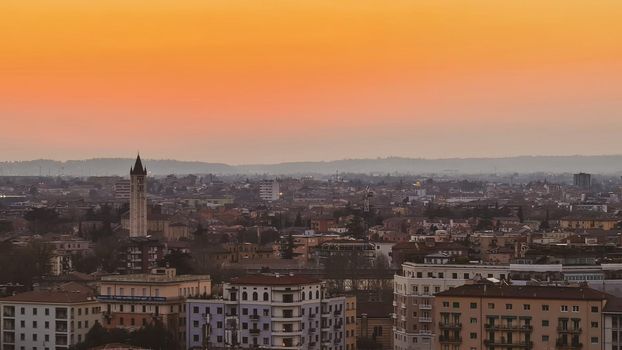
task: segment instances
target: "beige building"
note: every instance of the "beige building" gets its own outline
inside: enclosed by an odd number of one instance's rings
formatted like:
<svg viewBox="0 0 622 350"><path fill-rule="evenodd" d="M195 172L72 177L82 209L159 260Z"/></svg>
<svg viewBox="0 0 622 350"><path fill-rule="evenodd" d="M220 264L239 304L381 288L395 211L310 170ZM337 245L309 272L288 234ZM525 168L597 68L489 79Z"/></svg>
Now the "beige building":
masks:
<svg viewBox="0 0 622 350"><path fill-rule="evenodd" d="M357 305L357 312L356 329L357 339L366 344L379 346L379 349L385 350L389 350L393 349L393 331L392 333L393 321L391 315L393 311L391 303L379 302L364 302Z"/></svg>
<svg viewBox="0 0 622 350"><path fill-rule="evenodd" d="M402 264L402 272L394 276L394 350L433 350L433 335L436 330L435 325L433 299L434 294L468 283L475 279L493 278L503 280L509 276L509 265L453 264L407 263Z"/></svg>
<svg viewBox="0 0 622 350"><path fill-rule="evenodd" d="M101 277L99 299L103 306L104 327L112 328L117 327L132 329L137 329L149 323L157 321L161 322L176 335L182 344L185 339L185 326L184 322L185 314L185 302L187 298L193 297L197 298L211 296L211 281L209 276L203 275L176 275L176 270L171 268L158 268L147 274L117 275Z"/></svg>
<svg viewBox="0 0 622 350"><path fill-rule="evenodd" d="M2 350L28 349L51 349L64 350L84 340L88 332L96 322L101 322L101 306L90 288L73 283L69 283L51 291L31 291L0 299L0 307L2 311L0 315L1 346Z"/></svg>
<svg viewBox="0 0 622 350"><path fill-rule="evenodd" d="M436 294L434 299L435 311L434 316L438 323L439 332L434 339L434 349L447 350L467 349L472 350L540 349L589 350L602 349L603 336L602 311L610 295L585 287L523 286L510 286L503 284L472 284L455 288Z"/></svg>

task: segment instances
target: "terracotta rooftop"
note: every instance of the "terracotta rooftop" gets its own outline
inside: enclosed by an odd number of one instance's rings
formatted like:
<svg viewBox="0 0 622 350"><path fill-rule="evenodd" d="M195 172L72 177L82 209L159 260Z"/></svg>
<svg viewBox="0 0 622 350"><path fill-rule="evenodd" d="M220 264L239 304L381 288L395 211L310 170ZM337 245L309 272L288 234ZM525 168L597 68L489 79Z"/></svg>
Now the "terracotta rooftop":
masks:
<svg viewBox="0 0 622 350"><path fill-rule="evenodd" d="M240 285L297 285L316 284L322 281L319 279L306 276L296 275L293 276L289 275L246 275L248 276L243 276L232 278L230 282L231 284Z"/></svg>
<svg viewBox="0 0 622 350"><path fill-rule="evenodd" d="M5 303L17 302L30 303L39 303L62 304L79 303L91 301L95 301L96 299L92 293L86 293L78 291L30 291L3 298L0 298L0 302Z"/></svg>
<svg viewBox="0 0 622 350"><path fill-rule="evenodd" d="M471 284L473 285L465 285L451 289L435 294L435 296L446 297L476 297L499 298L539 299L578 300L600 300L612 298L610 295L588 287L570 287L548 286L519 286L497 285Z"/></svg>

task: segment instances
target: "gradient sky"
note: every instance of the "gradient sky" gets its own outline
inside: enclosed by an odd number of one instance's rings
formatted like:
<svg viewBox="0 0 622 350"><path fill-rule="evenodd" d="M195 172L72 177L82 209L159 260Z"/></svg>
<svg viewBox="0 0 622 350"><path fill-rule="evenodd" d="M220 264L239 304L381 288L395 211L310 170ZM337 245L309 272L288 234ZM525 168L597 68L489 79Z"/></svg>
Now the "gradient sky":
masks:
<svg viewBox="0 0 622 350"><path fill-rule="evenodd" d="M388 156L401 156L433 158L541 154L621 154L622 146L622 0L377 0L0 0L0 160L36 159L40 158L65 159L134 155L138 149L145 158L169 158L225 162L230 164Z"/></svg>

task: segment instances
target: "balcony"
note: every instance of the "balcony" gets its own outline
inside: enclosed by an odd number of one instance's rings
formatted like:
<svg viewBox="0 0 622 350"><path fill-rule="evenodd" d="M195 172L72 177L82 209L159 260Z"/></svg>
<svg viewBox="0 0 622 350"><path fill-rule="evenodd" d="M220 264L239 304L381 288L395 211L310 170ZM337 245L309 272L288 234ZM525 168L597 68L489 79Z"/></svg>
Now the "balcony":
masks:
<svg viewBox="0 0 622 350"><path fill-rule="evenodd" d="M430 304L419 304L419 309L422 310L430 310L432 309L432 305Z"/></svg>
<svg viewBox="0 0 622 350"><path fill-rule="evenodd" d="M422 323L430 323L432 322L432 318L430 317L419 317L419 322Z"/></svg>
<svg viewBox="0 0 622 350"><path fill-rule="evenodd" d="M533 342L531 341L508 341L504 338L503 338L499 340L492 340L488 339L484 340L484 345L493 347L497 346L501 347L518 348L532 349L533 347Z"/></svg>
<svg viewBox="0 0 622 350"><path fill-rule="evenodd" d="M462 324L458 322L458 323L439 322L439 328L442 329L460 329L462 328Z"/></svg>
<svg viewBox="0 0 622 350"><path fill-rule="evenodd" d="M255 314L251 315L250 314L249 319L253 321L258 321L260 318L260 316Z"/></svg>
<svg viewBox="0 0 622 350"><path fill-rule="evenodd" d="M449 344L460 344L462 341L462 337L458 336L446 336L440 335L439 337L439 341L440 343Z"/></svg>
<svg viewBox="0 0 622 350"><path fill-rule="evenodd" d="M559 339L556 342L556 349L561 350L578 350L583 348L583 344L575 342L576 343L571 342L571 343L564 342L563 340Z"/></svg>
<svg viewBox="0 0 622 350"><path fill-rule="evenodd" d="M504 324L485 324L485 329L489 331L509 331L526 332L530 332L534 329L532 325L526 325Z"/></svg>
<svg viewBox="0 0 622 350"><path fill-rule="evenodd" d="M256 328L253 328L249 330L249 333L252 335L258 335L260 333L260 329Z"/></svg>
<svg viewBox="0 0 622 350"><path fill-rule="evenodd" d="M557 329L558 333L578 334L579 334L583 331L582 330L581 328L577 328L571 327L573 328L562 327L558 327Z"/></svg>

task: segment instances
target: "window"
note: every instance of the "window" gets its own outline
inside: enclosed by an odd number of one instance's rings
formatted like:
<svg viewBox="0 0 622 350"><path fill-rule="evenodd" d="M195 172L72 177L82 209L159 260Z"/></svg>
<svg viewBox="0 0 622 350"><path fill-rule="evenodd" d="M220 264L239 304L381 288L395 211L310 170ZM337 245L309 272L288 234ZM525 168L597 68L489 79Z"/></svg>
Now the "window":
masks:
<svg viewBox="0 0 622 350"><path fill-rule="evenodd" d="M253 292L252 296L252 300L255 301L259 300L258 299L258 294L257 292Z"/></svg>
<svg viewBox="0 0 622 350"><path fill-rule="evenodd" d="M464 273L464 279L468 280L470 277L469 278L469 273Z"/></svg>
<svg viewBox="0 0 622 350"><path fill-rule="evenodd" d="M248 300L248 294L245 290L242 294L242 300Z"/></svg>
<svg viewBox="0 0 622 350"><path fill-rule="evenodd" d="M595 313L600 312L597 310L599 310L598 306L592 306L591 308L591 312Z"/></svg>
<svg viewBox="0 0 622 350"><path fill-rule="evenodd" d="M477 339L477 333L473 332L471 332L470 335L470 339Z"/></svg>
<svg viewBox="0 0 622 350"><path fill-rule="evenodd" d="M577 305L573 305L572 308L572 312L579 312L579 306Z"/></svg>
<svg viewBox="0 0 622 350"><path fill-rule="evenodd" d="M543 335L542 337L542 341L544 342L548 342L549 340L549 336L547 335Z"/></svg>
<svg viewBox="0 0 622 350"><path fill-rule="evenodd" d="M494 309L495 307L494 303L488 303L488 309Z"/></svg>
<svg viewBox="0 0 622 350"><path fill-rule="evenodd" d="M472 309L476 309L477 307L477 303L470 303L470 308Z"/></svg>
<svg viewBox="0 0 622 350"><path fill-rule="evenodd" d="M568 306L566 305L562 305L561 308L561 312L568 312Z"/></svg>
<svg viewBox="0 0 622 350"><path fill-rule="evenodd" d="M449 307L449 302L447 301L443 301L442 304L443 307Z"/></svg>
<svg viewBox="0 0 622 350"><path fill-rule="evenodd" d="M458 302L453 302L452 306L454 307L452 308L460 308L460 303Z"/></svg>
<svg viewBox="0 0 622 350"><path fill-rule="evenodd" d="M452 273L452 279L457 279L458 277L457 278L458 274L456 273Z"/></svg>
<svg viewBox="0 0 622 350"><path fill-rule="evenodd" d="M598 344L599 342L599 338L597 337L591 337L591 343L594 344Z"/></svg>
<svg viewBox="0 0 622 350"><path fill-rule="evenodd" d="M549 325L549 321L547 320L542 320L542 327L548 327Z"/></svg>
<svg viewBox="0 0 622 350"><path fill-rule="evenodd" d="M512 304L506 304L505 306L506 310L511 310L512 308Z"/></svg>
<svg viewBox="0 0 622 350"><path fill-rule="evenodd" d="M199 312L199 308L198 306L194 306L193 308L193 312L194 314L198 314Z"/></svg>
<svg viewBox="0 0 622 350"><path fill-rule="evenodd" d="M477 324L477 318L470 318L470 323L473 324Z"/></svg>
<svg viewBox="0 0 622 350"><path fill-rule="evenodd" d="M544 303L541 307L541 310L544 311L549 311L549 305L545 304Z"/></svg>
<svg viewBox="0 0 622 350"><path fill-rule="evenodd" d="M523 306L523 310L530 310L530 305L528 304L524 304Z"/></svg>
<svg viewBox="0 0 622 350"><path fill-rule="evenodd" d="M591 327L594 328L598 328L598 322L594 321L591 322Z"/></svg>

